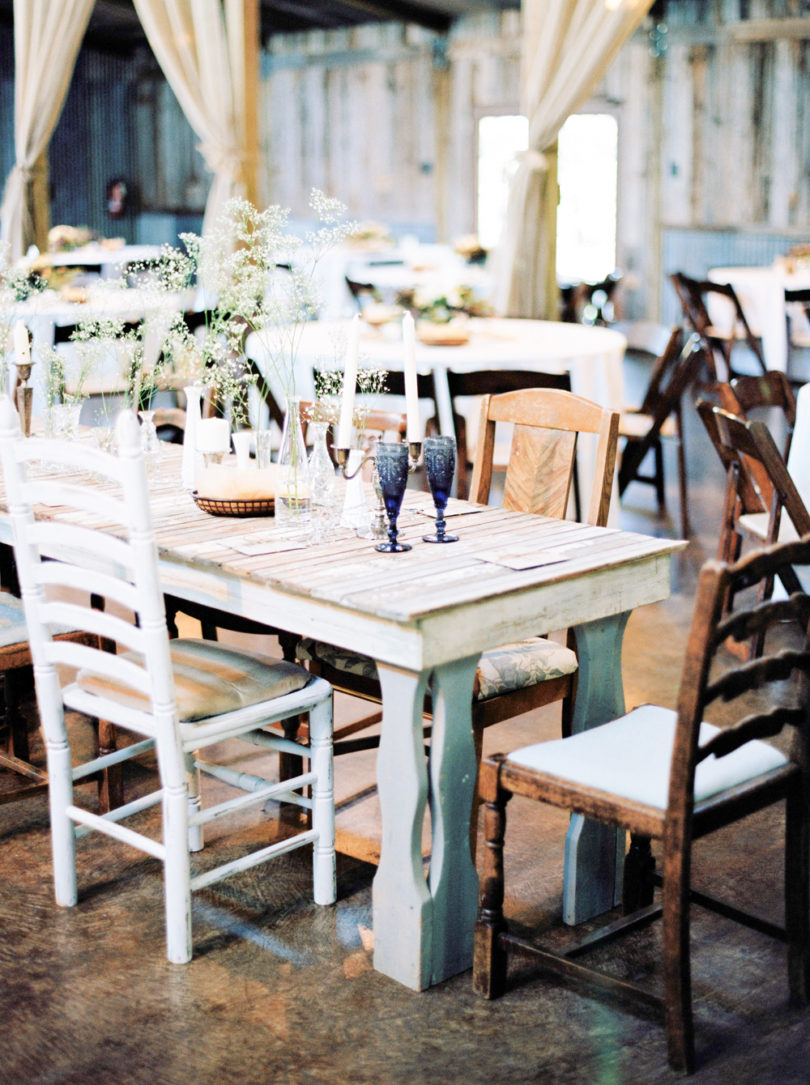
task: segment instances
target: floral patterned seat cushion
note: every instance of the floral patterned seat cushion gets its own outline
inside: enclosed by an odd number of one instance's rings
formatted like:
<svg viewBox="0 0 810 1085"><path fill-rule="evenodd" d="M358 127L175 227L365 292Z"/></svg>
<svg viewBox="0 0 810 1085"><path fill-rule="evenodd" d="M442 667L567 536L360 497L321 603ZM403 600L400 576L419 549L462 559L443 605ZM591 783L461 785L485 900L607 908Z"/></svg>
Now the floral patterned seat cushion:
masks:
<svg viewBox="0 0 810 1085"><path fill-rule="evenodd" d="M546 680L571 674L577 670L576 654L566 647L548 639L536 637L505 645L484 653L479 661L474 687L475 699L483 701L499 695L538 684ZM339 671L372 679L378 678L376 664L371 658L307 638L300 640L297 649L298 658L307 661L319 661Z"/></svg>

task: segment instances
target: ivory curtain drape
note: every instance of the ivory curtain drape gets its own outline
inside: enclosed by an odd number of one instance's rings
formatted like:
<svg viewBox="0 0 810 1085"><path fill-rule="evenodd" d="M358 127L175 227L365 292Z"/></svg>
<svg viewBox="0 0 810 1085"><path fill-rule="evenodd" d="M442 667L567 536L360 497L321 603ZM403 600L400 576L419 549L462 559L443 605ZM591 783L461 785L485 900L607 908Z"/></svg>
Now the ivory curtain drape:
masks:
<svg viewBox="0 0 810 1085"><path fill-rule="evenodd" d="M206 206L202 233L208 233L229 198L239 195L257 203L258 139L256 122L258 86L258 0L133 0L152 49L191 126L201 141L200 149L214 178ZM255 34L255 48L250 48L249 35Z"/></svg>
<svg viewBox="0 0 810 1085"><path fill-rule="evenodd" d="M15 133L15 164L6 182L0 214L2 240L10 244L9 258L13 261L19 259L34 240L42 248L46 242L49 220L48 178L45 152L64 103L78 53L95 0L14 0L15 97L14 115Z"/></svg>
<svg viewBox="0 0 810 1085"><path fill-rule="evenodd" d="M564 120L588 98L625 40L632 34L651 6L653 0L523 0L522 72L522 108L529 121L529 149L522 156L511 187L505 229L497 252L495 306L502 314L519 317L556 317L555 252L555 221L557 201L556 139Z"/></svg>

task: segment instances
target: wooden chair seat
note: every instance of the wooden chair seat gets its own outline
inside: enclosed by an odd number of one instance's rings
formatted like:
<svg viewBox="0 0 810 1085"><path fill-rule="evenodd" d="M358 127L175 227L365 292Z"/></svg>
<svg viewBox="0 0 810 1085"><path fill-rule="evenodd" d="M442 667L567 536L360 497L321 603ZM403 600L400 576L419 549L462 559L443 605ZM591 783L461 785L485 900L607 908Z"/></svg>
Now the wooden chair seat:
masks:
<svg viewBox="0 0 810 1085"><path fill-rule="evenodd" d="M798 542L776 545L731 565L712 560L701 571L676 710L649 704L580 734L485 758L480 770L480 795L485 807L485 847L480 872L481 902L475 937L473 984L476 992L493 999L506 989L508 958L513 952L532 959L542 971L596 995L651 1013L666 1025L668 1056L671 1067L689 1072L696 1068L690 970L690 901L787 942L789 986L793 997L806 1003L810 989L810 825L808 763L810 744L810 597L799 591L788 600L750 604L750 588L810 559L810 536ZM503 859L507 803L515 794L630 831L637 850L645 840L657 840L663 850L663 888L661 900L580 936L541 941L511 932L503 911L505 892ZM785 802L785 924L782 928L692 888L690 878L692 841L775 803ZM663 998L645 984L636 958L620 962L621 974L584 963L585 954L638 928L663 916ZM723 653L728 637L744 642L760 630L768 633L768 653L753 667ZM724 618L725 599L747 600ZM784 733L790 754L767 741ZM723 705L722 728L705 721ZM637 852L631 847L625 865L626 880Z"/></svg>

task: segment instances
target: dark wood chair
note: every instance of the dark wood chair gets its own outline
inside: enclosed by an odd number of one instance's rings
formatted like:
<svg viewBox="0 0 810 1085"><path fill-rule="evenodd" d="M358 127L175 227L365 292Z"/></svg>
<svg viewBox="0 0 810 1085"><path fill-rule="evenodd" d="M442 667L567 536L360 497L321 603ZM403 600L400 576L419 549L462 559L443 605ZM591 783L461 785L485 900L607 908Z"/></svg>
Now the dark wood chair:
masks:
<svg viewBox="0 0 810 1085"><path fill-rule="evenodd" d="M727 475L718 543L718 559L731 562L738 558L745 538L759 547L779 539L784 511L795 534L800 537L810 534L810 515L792 479L770 432L763 422L757 419L746 421L716 406L699 401L698 411ZM779 575L786 592L800 591L800 583L794 571L788 567ZM756 656L762 648L762 637L757 637L750 644L735 648L746 658ZM760 593L762 599L770 597L774 585L767 578L762 581Z"/></svg>
<svg viewBox="0 0 810 1085"><path fill-rule="evenodd" d="M613 484L618 428L618 414L565 391L553 389L531 389L482 398L479 440L471 489L472 500L486 505L492 482L496 422L506 422L515 426L512 450L504 487L503 506L509 509L560 518L565 516L574 469L578 433L597 434L598 440L594 478L588 504L587 523L604 526L607 522ZM564 728L568 730L577 666L576 654L571 648L539 636L484 653L474 683L473 728L477 755L480 761L484 728L556 701L564 701ZM306 638L299 643L298 654L314 673L328 678L335 689L380 704L381 694L373 660ZM376 747L380 738L374 735L335 741L335 755ZM365 730L380 720L379 712L352 725L353 731ZM429 695L425 703L425 715L433 714ZM471 829L474 845L477 823L474 817Z"/></svg>
<svg viewBox="0 0 810 1085"><path fill-rule="evenodd" d="M738 297L732 285L693 279L679 271L669 275L681 305L686 325L706 339L712 353L708 358L712 381L717 379L716 359L720 361L727 380L741 374L732 366L732 354L735 346L745 342L762 372L767 371L760 338L753 334L744 313ZM728 327L720 327L713 324L707 307L711 297L721 298L731 307L732 319Z"/></svg>
<svg viewBox="0 0 810 1085"><path fill-rule="evenodd" d="M22 601L7 591L0 591L0 677L2 681L2 715L0 731L5 736L5 748L0 750L0 769L6 769L24 783L0 790L0 806L47 791L48 779L46 770L31 763L27 722L20 708L27 690L33 697L32 667L33 663ZM112 807L121 805L122 795L120 770L108 770L97 778L100 812L108 812ZM116 749L116 729L104 721L97 721L99 757ZM55 636L55 640L98 646L98 638L82 631L67 631Z"/></svg>
<svg viewBox="0 0 810 1085"><path fill-rule="evenodd" d="M681 527L683 537L690 537L690 528L682 408L683 393L696 380L703 365L706 352L701 337L693 332L681 349L682 333L680 328L674 328L663 352L655 362L643 400L637 409L626 410L621 413L619 432L624 441L618 475L618 490L621 498L632 482L650 485L655 489L659 510L666 509L663 439L676 441L678 464ZM643 467L651 456L652 472Z"/></svg>
<svg viewBox="0 0 810 1085"><path fill-rule="evenodd" d="M573 736L486 758L480 769L480 796L485 805L480 914L475 930L474 990L491 999L504 992L510 952L532 956L542 970L609 998L629 1003L665 1022L671 1067L692 1072L695 1062L690 966L690 902L695 902L787 942L789 987L794 998L807 1001L810 898L807 873L810 848L808 753L810 718L810 646L806 632L810 600L804 593L722 617L725 598L797 564L810 564L810 539L761 551L732 566L712 560L702 568L676 710L646 704L620 718ZM503 854L507 803L513 794L591 817L661 843L663 857L663 899L564 946L546 948L510 932L503 914L504 886ZM691 842L783 799L786 803L786 917L783 929L692 889L690 879ZM638 928L663 915L663 999L632 977L611 975L584 965L580 956L622 933ZM774 642L755 668L729 662L720 649L729 636L745 641L761 629L774 631ZM764 740L789 731L789 756ZM702 722L707 711L733 723L725 730ZM785 620L799 624L794 643L784 648Z"/></svg>
<svg viewBox="0 0 810 1085"><path fill-rule="evenodd" d="M598 282L582 282L565 284L560 289L561 312L560 319L566 322L574 322L594 325L607 326L615 322L616 316L615 298L622 280L622 273L617 270Z"/></svg>
<svg viewBox="0 0 810 1085"><path fill-rule="evenodd" d="M787 461L796 420L796 398L790 381L786 374L777 370L770 370L763 374L738 377L730 382L718 382L715 389L721 407L729 412L747 420L774 409L781 411L784 420L785 436L783 447L783 458Z"/></svg>
<svg viewBox="0 0 810 1085"><path fill-rule="evenodd" d="M797 350L810 351L810 332L808 328L810 324L810 287L803 288L785 288L787 349L787 371L790 375L796 360ZM796 319L798 307L803 309L804 322L805 326L801 326L801 321ZM792 379L797 383L804 383L798 376L793 375Z"/></svg>
<svg viewBox="0 0 810 1085"><path fill-rule="evenodd" d="M378 303L382 301L382 297L378 289L371 283L356 281L347 276L345 278L346 285L352 297L361 311L367 305L371 303Z"/></svg>
<svg viewBox="0 0 810 1085"><path fill-rule="evenodd" d="M447 371L447 380L453 412L457 444L457 494L461 499L468 495L473 450L469 446L465 414L460 409L458 401L465 398L479 398L485 395L498 395L529 388L551 388L571 391L570 374L566 372L556 374L530 370L505 370ZM574 490L579 515L579 491L575 475ZM499 469L504 470L506 465L500 465Z"/></svg>

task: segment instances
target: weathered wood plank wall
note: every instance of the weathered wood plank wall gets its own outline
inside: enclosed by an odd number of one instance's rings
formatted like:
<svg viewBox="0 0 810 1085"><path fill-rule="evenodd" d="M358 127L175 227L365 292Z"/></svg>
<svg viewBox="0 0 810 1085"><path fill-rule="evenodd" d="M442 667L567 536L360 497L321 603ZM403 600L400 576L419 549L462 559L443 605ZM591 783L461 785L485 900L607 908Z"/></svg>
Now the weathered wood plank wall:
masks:
<svg viewBox="0 0 810 1085"><path fill-rule="evenodd" d="M669 0L659 27L650 21L623 49L586 109L611 111L619 121L618 263L626 276L625 305L628 316L670 316L673 301L664 275L676 266L700 274L709 264L764 259L810 237L810 13L805 0ZM459 19L446 38L406 24L370 24L356 29L270 37L263 51L261 93L265 200L291 207L293 221L309 219L308 194L316 186L345 201L353 218L381 220L397 231L446 240L475 229L476 123L486 113L519 112L520 15L513 11ZM196 228L209 183L195 138L150 54L114 61L84 52L53 144L54 218L104 229L125 226L130 240L171 240L177 226ZM130 170L140 206L130 222L112 224L104 220L101 189L108 176ZM0 71L0 160L8 170L13 159L12 69ZM10 56L8 31L0 44Z"/></svg>

